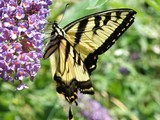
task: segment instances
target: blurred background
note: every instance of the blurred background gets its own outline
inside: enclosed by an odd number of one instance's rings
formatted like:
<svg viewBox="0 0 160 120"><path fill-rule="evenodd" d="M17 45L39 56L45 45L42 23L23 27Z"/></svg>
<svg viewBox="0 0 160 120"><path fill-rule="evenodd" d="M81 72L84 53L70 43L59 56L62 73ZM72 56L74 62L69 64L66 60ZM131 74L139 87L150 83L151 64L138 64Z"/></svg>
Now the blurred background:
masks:
<svg viewBox="0 0 160 120"><path fill-rule="evenodd" d="M62 0L53 0L50 15L48 18L49 23L51 23L56 20L62 28L70 22L76 19L89 14L104 10L119 8L129 8L134 9L137 13L134 23L116 43L114 46L101 56L99 56L97 68L92 74L91 78L95 89L95 95L91 96L87 95L80 95L79 104L78 108L73 106L73 112L76 120L160 120L160 6L160 0L141 0L139 1L131 0ZM49 59L47 60L41 60L41 68L35 78L34 83L26 79L24 83L28 84L29 88L21 91L16 91L13 84L4 82L0 79L0 120L67 120L68 115L67 102L56 94L55 83L52 78ZM66 3L70 3L68 7L66 9ZM49 35L50 31L46 31L47 35ZM46 29L50 27L49 24Z"/></svg>

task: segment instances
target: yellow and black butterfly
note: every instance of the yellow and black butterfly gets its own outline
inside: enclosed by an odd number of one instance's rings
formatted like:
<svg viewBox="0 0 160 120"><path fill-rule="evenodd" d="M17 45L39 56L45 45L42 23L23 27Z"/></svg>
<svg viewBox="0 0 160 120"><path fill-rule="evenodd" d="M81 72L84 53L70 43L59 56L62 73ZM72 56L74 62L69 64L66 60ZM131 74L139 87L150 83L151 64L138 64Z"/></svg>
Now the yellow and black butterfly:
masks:
<svg viewBox="0 0 160 120"><path fill-rule="evenodd" d="M94 94L94 90L90 78L91 73L96 67L96 63L99 55L103 53L109 49L115 42L130 26L134 21L134 16L136 13L134 10L126 8L119 9L114 9L106 11L95 13L81 18L72 22L64 27L63 29L59 27L57 23L52 23L52 30L50 40L46 47L43 57L45 59L49 57L55 52L56 58L56 64L55 68L56 70L54 76L54 80L56 81L57 85L56 89L58 93L63 94L65 98L69 103L76 102L77 96L78 91L85 94ZM69 117L72 118L71 111Z"/></svg>

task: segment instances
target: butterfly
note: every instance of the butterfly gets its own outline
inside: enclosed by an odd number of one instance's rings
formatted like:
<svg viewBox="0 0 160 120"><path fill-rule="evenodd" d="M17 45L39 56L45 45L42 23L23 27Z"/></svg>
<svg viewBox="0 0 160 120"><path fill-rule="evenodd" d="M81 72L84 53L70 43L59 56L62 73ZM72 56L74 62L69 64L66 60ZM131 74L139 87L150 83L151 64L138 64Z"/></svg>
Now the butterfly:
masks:
<svg viewBox="0 0 160 120"><path fill-rule="evenodd" d="M74 102L77 104L76 100L78 99L77 95L78 91L85 94L94 94L94 91L90 77L92 71L96 69L96 65L98 56L102 54L109 49L124 32L131 26L134 21L134 15L137 13L134 10L126 8L116 9L108 10L88 15L72 22L67 25L63 28L60 28L56 22L52 23L52 30L50 40L47 45L44 52L43 56L44 60L48 58L54 53L56 59L56 63L54 67L55 69L54 79L56 82L56 89L59 94L63 94L66 100L71 104ZM69 119L72 119L73 116L70 109L69 111Z"/></svg>

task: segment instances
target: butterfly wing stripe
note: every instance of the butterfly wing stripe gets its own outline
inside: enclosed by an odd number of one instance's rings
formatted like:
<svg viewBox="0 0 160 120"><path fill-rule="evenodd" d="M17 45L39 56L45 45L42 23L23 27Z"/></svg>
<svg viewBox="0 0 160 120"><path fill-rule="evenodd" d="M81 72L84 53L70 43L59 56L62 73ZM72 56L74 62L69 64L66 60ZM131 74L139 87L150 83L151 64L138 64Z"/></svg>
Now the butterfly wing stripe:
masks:
<svg viewBox="0 0 160 120"><path fill-rule="evenodd" d="M65 55L65 62L64 63L66 63L66 61L67 61L70 50L70 46L69 42L66 42Z"/></svg>
<svg viewBox="0 0 160 120"><path fill-rule="evenodd" d="M96 30L98 29L102 29L98 26L100 26L101 17L99 16L95 16L94 19L95 25L92 30L93 30L93 33L96 34Z"/></svg>
<svg viewBox="0 0 160 120"><path fill-rule="evenodd" d="M86 19L84 20L79 23L78 29L75 35L75 42L74 46L76 46L76 44L78 44L81 38L82 33L83 33L88 22L88 19Z"/></svg>

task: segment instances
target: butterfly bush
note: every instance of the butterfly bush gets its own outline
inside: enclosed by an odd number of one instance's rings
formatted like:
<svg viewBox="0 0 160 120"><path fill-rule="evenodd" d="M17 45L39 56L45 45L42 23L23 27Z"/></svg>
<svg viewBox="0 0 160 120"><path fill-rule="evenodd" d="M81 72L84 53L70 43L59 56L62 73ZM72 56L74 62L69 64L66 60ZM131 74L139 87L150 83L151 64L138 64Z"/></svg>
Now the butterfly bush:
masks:
<svg viewBox="0 0 160 120"><path fill-rule="evenodd" d="M28 88L28 86L24 84L23 83L24 78L29 77L32 81L40 68L40 60L39 60L42 56L42 51L44 36L44 27L47 21L45 19L49 13L48 6L51 5L51 0L1 0L0 3L0 57L0 78L1 78L5 81L9 81L13 82L18 79L19 83L17 89L20 90L24 88Z"/></svg>

